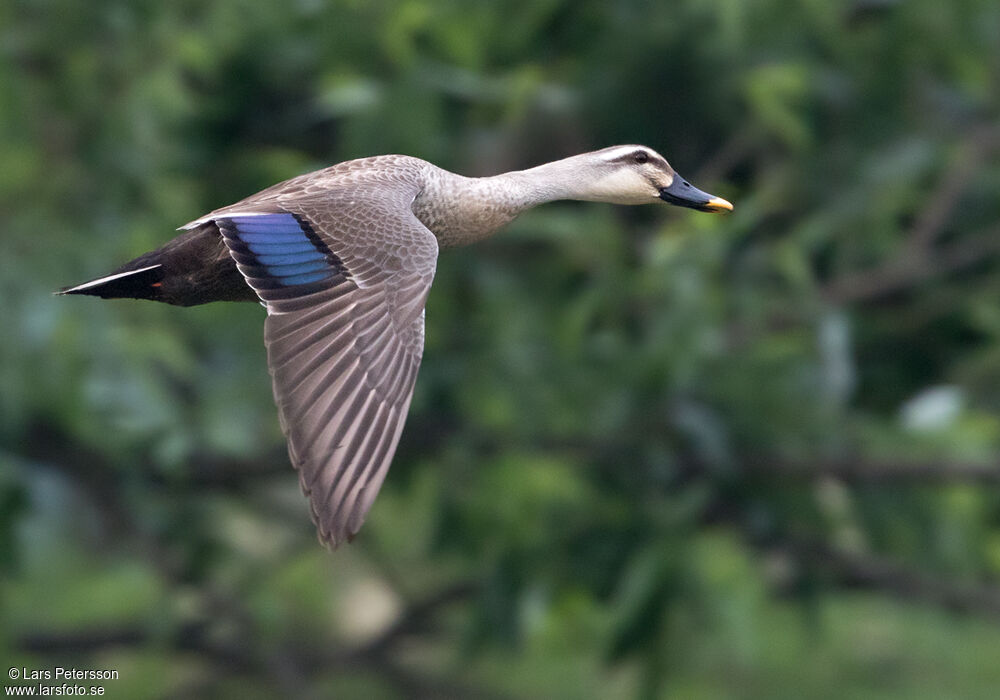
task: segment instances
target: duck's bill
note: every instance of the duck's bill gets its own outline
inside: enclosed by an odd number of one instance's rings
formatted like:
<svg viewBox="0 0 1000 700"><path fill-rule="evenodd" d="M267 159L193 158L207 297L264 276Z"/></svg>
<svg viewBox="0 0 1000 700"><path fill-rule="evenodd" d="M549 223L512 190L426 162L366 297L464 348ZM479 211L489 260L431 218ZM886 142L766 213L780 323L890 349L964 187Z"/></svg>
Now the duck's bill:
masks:
<svg viewBox="0 0 1000 700"><path fill-rule="evenodd" d="M669 203L676 205L707 212L732 211L734 207L729 201L702 191L691 185L679 175L675 175L671 186L660 189L660 198Z"/></svg>

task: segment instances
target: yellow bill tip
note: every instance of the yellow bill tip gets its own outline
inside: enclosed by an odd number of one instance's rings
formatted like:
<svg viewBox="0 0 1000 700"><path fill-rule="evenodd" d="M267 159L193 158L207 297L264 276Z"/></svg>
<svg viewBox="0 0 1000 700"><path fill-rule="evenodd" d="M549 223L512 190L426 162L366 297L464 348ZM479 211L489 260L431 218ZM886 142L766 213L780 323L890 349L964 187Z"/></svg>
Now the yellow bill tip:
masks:
<svg viewBox="0 0 1000 700"><path fill-rule="evenodd" d="M713 197L704 205L707 210L714 211L733 211L734 207L730 202L720 197Z"/></svg>

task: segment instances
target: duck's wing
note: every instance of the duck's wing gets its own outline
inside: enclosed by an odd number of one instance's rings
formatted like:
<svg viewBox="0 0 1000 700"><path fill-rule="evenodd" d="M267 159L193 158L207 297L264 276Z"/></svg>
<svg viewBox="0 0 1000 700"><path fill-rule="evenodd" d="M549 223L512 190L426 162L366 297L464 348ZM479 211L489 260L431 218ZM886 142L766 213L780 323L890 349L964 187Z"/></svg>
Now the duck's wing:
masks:
<svg viewBox="0 0 1000 700"><path fill-rule="evenodd" d="M357 533L385 477L404 424L423 350L423 309L436 267L437 239L412 213L410 205L417 190L406 187L376 191L347 185L315 197L273 202L256 207L249 201L211 215L246 281L257 293L267 310L265 339L274 393L292 462L296 466L322 541L335 547Z"/></svg>

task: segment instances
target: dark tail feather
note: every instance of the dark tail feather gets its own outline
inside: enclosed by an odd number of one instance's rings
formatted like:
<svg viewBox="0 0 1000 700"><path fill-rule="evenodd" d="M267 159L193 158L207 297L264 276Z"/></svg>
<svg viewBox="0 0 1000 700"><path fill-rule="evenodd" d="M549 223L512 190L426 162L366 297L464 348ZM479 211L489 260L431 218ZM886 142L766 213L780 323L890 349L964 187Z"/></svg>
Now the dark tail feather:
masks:
<svg viewBox="0 0 1000 700"><path fill-rule="evenodd" d="M255 292L247 283L229 252L215 222L208 222L196 228L183 232L158 249L144 254L122 265L109 274L85 283L60 290L57 294L89 295L105 298L125 298L144 299L181 306L191 306L217 301L260 301Z"/></svg>
<svg viewBox="0 0 1000 700"><path fill-rule="evenodd" d="M91 295L106 298L159 299L160 284L165 276L161 264L155 264L137 269L114 273L79 285L62 289L55 293L62 295L69 294Z"/></svg>

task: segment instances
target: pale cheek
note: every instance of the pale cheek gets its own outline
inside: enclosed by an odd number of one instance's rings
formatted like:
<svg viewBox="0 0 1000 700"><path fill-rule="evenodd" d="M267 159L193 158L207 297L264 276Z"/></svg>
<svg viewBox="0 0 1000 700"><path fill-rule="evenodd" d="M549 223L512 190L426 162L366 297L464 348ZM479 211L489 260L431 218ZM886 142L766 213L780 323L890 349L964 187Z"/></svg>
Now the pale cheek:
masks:
<svg viewBox="0 0 1000 700"><path fill-rule="evenodd" d="M643 177L631 171L621 171L603 178L600 182L598 188L611 201L631 202L644 199L645 193L652 189L650 183Z"/></svg>
<svg viewBox="0 0 1000 700"><path fill-rule="evenodd" d="M671 186L675 178L675 176L671 174L662 174L657 180L657 188L662 189Z"/></svg>

